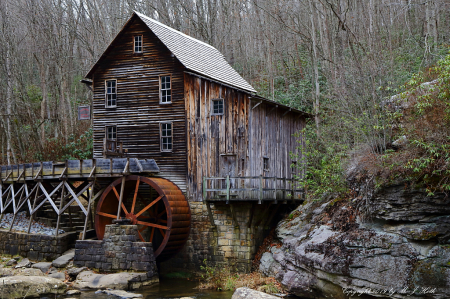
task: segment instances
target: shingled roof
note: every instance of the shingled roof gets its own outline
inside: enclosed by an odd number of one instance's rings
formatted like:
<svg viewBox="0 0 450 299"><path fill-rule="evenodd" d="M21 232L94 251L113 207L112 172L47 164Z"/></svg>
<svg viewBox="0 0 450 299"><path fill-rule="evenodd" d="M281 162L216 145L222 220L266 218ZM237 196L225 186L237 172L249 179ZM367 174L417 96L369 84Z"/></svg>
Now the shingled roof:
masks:
<svg viewBox="0 0 450 299"><path fill-rule="evenodd" d="M251 93L256 93L256 90L232 68L221 53L216 48L197 39L191 37L181 32L169 27L138 12L134 12L132 19L136 14L148 27L174 55L186 69L212 79ZM98 61L85 77L90 78L96 68Z"/></svg>

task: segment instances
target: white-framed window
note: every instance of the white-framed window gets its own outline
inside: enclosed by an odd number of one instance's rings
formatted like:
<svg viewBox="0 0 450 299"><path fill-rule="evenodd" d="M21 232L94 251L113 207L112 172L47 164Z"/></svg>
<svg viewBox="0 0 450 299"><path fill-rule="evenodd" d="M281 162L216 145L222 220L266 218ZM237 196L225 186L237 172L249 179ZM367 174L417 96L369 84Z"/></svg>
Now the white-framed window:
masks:
<svg viewBox="0 0 450 299"><path fill-rule="evenodd" d="M268 157L264 157L263 160L263 167L264 171L269 171L269 159Z"/></svg>
<svg viewBox="0 0 450 299"><path fill-rule="evenodd" d="M117 127L115 126L107 126L106 129L106 139L109 140L117 140Z"/></svg>
<svg viewBox="0 0 450 299"><path fill-rule="evenodd" d="M161 151L164 152L171 152L173 148L173 126L172 122L161 122L160 125L160 139Z"/></svg>
<svg viewBox="0 0 450 299"><path fill-rule="evenodd" d="M211 114L214 115L223 115L224 113L224 99L212 99L212 103L211 108L212 109Z"/></svg>
<svg viewBox="0 0 450 299"><path fill-rule="evenodd" d="M165 76L160 76L160 103L162 104L171 103L171 76L169 75L163 75Z"/></svg>
<svg viewBox="0 0 450 299"><path fill-rule="evenodd" d="M141 53L143 52L143 48L142 35L136 35L138 36L134 36L134 53Z"/></svg>
<svg viewBox="0 0 450 299"><path fill-rule="evenodd" d="M105 105L107 108L110 107L116 107L117 95L117 90L116 86L117 84L117 80L105 80Z"/></svg>

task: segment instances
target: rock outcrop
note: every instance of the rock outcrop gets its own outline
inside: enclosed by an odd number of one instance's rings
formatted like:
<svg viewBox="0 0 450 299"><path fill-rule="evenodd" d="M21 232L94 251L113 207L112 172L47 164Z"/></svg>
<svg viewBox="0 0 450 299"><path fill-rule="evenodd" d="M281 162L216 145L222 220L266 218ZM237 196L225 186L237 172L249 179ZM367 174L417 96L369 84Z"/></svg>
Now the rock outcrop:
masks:
<svg viewBox="0 0 450 299"><path fill-rule="evenodd" d="M46 294L64 294L67 288L66 284L56 279L46 277L42 276L12 276L8 277L2 278L2 282L0 285L0 292L3 298L22 298L39 297Z"/></svg>
<svg viewBox="0 0 450 299"><path fill-rule="evenodd" d="M277 235L282 245L273 247L261 257L260 270L266 274L274 276L293 293L299 296L309 298L349 298L353 296L363 298L448 298L450 291L450 199L443 194L428 197L420 190L406 190L404 185L395 185L378 191L365 198L359 196L352 199L333 199L310 203L300 207L277 226ZM363 200L368 213L362 217L361 208Z"/></svg>

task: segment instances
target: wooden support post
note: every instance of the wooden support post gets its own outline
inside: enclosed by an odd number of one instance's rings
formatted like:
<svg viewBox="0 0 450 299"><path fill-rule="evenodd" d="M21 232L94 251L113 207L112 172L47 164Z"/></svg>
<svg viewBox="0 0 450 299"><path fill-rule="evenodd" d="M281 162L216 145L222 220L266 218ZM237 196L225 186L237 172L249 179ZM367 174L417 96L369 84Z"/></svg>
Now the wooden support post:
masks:
<svg viewBox="0 0 450 299"><path fill-rule="evenodd" d="M253 220L254 212L256 208L256 205L253 203L251 203L252 206L250 211L250 215L247 225L248 228L251 228L252 220Z"/></svg>
<svg viewBox="0 0 450 299"><path fill-rule="evenodd" d="M226 204L229 204L230 196L230 179L229 175L227 175L226 180Z"/></svg>
<svg viewBox="0 0 450 299"><path fill-rule="evenodd" d="M258 204L261 204L262 199L263 195L263 177L261 174L259 180L260 181L259 188L259 197Z"/></svg>
<svg viewBox="0 0 450 299"><path fill-rule="evenodd" d="M62 213L61 212L61 211L63 207L64 195L65 186L64 184L62 185L61 196L60 200L59 211L57 221L56 230L56 234L55 232L56 238L59 234L60 218ZM70 211L70 206L69 209Z"/></svg>
<svg viewBox="0 0 450 299"><path fill-rule="evenodd" d="M89 193L90 209L89 207L90 211L88 212L90 223L91 230L93 228L94 228L93 218L94 218L93 210L92 205L93 205L95 201L95 196L93 200L92 197L94 195L96 179L95 179L91 187L90 186L90 191L88 188Z"/></svg>
<svg viewBox="0 0 450 299"><path fill-rule="evenodd" d="M215 230L217 229L214 221L213 215L211 210L210 203L208 202L206 202L207 211L208 213L208 217L210 221L211 227L212 227L214 231Z"/></svg>
<svg viewBox="0 0 450 299"><path fill-rule="evenodd" d="M88 206L87 215L86 215L84 227L82 236L82 240L86 239L85 238L87 227L88 220L90 217L90 213L92 200L92 196L93 190L89 190L88 188L89 197ZM93 183L91 188L93 188L93 187L95 183Z"/></svg>
<svg viewBox="0 0 450 299"><path fill-rule="evenodd" d="M206 192L207 186L207 180L205 176L203 178L202 188L203 190L203 201L204 203L206 202L207 190Z"/></svg>
<svg viewBox="0 0 450 299"><path fill-rule="evenodd" d="M274 180L274 203L277 204L277 177L275 177Z"/></svg>
<svg viewBox="0 0 450 299"><path fill-rule="evenodd" d="M120 214L123 198L124 189L125 185L126 176L124 175L122 178L121 191L120 189L119 203L117 212L117 216L116 219L118 220L120 218Z"/></svg>
<svg viewBox="0 0 450 299"><path fill-rule="evenodd" d="M34 200L33 204L32 211L30 214L30 219L28 229L28 234L30 233L32 222L34 214L35 213L31 213L34 211L36 204L37 197L39 192L39 186L36 187L36 188ZM39 185L40 183L41 182L36 183Z"/></svg>
<svg viewBox="0 0 450 299"><path fill-rule="evenodd" d="M286 205L287 204L286 191L287 186L286 185L286 179L287 178L283 177L283 201Z"/></svg>
<svg viewBox="0 0 450 299"><path fill-rule="evenodd" d="M13 219L11 225L9 229L9 232L13 231L12 230L12 228L16 218L16 213L14 213Z"/></svg>
<svg viewBox="0 0 450 299"><path fill-rule="evenodd" d="M236 217L236 212L234 208L234 205L232 204L230 204L230 210L232 218L234 223L234 227L235 229L239 229L240 227Z"/></svg>

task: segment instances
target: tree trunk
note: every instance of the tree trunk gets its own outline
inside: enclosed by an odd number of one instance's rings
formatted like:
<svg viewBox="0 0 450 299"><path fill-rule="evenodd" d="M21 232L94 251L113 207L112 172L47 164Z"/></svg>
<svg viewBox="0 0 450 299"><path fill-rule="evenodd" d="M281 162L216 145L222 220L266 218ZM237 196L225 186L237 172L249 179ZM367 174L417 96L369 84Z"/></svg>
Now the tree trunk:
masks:
<svg viewBox="0 0 450 299"><path fill-rule="evenodd" d="M318 66L317 43L315 24L315 8L311 1L309 2L310 10L310 17L312 48L312 53L313 73L314 71L313 80L314 92L313 96L315 100L314 105L315 120L317 132L318 137L320 134L319 128L320 120L319 116L320 96L320 92L319 77Z"/></svg>

